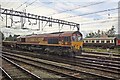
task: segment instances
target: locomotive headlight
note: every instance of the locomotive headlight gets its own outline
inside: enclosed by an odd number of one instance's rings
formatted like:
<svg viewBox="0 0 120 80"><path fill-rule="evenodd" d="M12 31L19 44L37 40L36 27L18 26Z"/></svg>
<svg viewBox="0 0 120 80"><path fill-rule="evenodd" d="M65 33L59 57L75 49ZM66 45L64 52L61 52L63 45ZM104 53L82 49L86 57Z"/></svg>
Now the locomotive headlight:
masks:
<svg viewBox="0 0 120 80"><path fill-rule="evenodd" d="M80 48L80 46L81 48L83 44L82 40L81 42L72 42L72 45L74 49L79 50Z"/></svg>

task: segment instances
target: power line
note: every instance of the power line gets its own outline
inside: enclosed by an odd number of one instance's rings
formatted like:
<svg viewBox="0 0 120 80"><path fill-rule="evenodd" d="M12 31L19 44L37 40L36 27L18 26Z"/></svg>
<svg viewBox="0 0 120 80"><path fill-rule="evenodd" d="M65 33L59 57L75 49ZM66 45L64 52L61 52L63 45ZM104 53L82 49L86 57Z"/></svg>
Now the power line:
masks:
<svg viewBox="0 0 120 80"><path fill-rule="evenodd" d="M113 19L115 20L109 20L105 21L107 20L104 21L92 23L87 23L81 24L81 26L84 25L88 25L92 24L93 25L94 24L100 25L101 22L101 24L106 23L118 21L118 19ZM100 24L98 24L98 23L99 23Z"/></svg>
<svg viewBox="0 0 120 80"><path fill-rule="evenodd" d="M26 4L28 0L26 1L22 4L16 8L16 10L21 7L25 4Z"/></svg>
<svg viewBox="0 0 120 80"><path fill-rule="evenodd" d="M87 23L91 23L103 20L108 19L109 20L115 18L119 18L117 17L107 17L109 18L98 19L92 20L94 21L90 20L85 20L80 23L85 23L83 22Z"/></svg>
<svg viewBox="0 0 120 80"><path fill-rule="evenodd" d="M43 7L45 5L40 5L38 6L33 8L33 9L36 8ZM52 4L52 2L47 2L50 4ZM43 1L42 3L44 3Z"/></svg>
<svg viewBox="0 0 120 80"><path fill-rule="evenodd" d="M50 16L57 14L60 14L65 12L72 11L78 9L87 7L100 4L104 3L105 1L104 2L100 2L87 5L83 6L80 5L76 8L71 9L59 12L60 13L54 13L47 16Z"/></svg>
<svg viewBox="0 0 120 80"><path fill-rule="evenodd" d="M16 10L21 7L28 2L28 0L26 1L22 4L16 8ZM38 0L35 0L29 4L24 8L26 8L36 2Z"/></svg>
<svg viewBox="0 0 120 80"><path fill-rule="evenodd" d="M115 21L119 20L117 19L112 19L111 17L111 19L100 21L102 20L98 20L98 22L95 21L93 22L81 23L81 25L85 25L94 24L101 23L105 23ZM117 17L112 17L115 18L119 18Z"/></svg>
<svg viewBox="0 0 120 80"><path fill-rule="evenodd" d="M112 11L115 10L120 9L120 7L115 8L109 9L98 11L89 13L78 15L66 17L61 18L63 19L70 18L81 16L92 15L92 14L101 13L108 11Z"/></svg>
<svg viewBox="0 0 120 80"><path fill-rule="evenodd" d="M120 19L120 17L116 16L111 17L113 16L110 17L101 19L97 19L92 21L91 20L87 20L83 22L81 22L81 25L86 24L93 24L91 23L95 24L93 23L104 22L110 20L116 19L116 21L119 17Z"/></svg>
<svg viewBox="0 0 120 80"><path fill-rule="evenodd" d="M34 0L34 1L27 5L25 8L29 7L31 5L37 1L38 0Z"/></svg>

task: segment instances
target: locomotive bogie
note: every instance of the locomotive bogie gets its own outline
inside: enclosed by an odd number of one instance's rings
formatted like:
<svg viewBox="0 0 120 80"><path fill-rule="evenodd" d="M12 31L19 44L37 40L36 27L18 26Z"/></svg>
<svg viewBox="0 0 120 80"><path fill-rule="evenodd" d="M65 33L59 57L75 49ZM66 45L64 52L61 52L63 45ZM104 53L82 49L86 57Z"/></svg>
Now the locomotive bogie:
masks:
<svg viewBox="0 0 120 80"><path fill-rule="evenodd" d="M2 44L3 46L7 47L11 48L9 47L13 48L14 47L15 48L16 47L16 43L18 42L15 41L3 41Z"/></svg>

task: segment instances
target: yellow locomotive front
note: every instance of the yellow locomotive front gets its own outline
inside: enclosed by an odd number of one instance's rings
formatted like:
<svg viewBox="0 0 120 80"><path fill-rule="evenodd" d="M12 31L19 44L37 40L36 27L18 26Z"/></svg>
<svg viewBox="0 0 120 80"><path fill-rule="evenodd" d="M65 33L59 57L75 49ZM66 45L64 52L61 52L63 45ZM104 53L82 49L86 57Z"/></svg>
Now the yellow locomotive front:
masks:
<svg viewBox="0 0 120 80"><path fill-rule="evenodd" d="M77 55L82 53L83 42L83 38L82 34L78 31L72 34L72 40L71 44L72 48L71 46L72 49L75 53Z"/></svg>

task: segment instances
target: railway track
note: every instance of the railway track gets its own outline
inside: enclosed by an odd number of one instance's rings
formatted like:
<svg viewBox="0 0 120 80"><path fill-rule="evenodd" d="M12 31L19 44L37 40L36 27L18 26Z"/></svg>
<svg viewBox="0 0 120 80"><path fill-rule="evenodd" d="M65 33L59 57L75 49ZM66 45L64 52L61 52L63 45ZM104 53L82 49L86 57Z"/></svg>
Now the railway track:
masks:
<svg viewBox="0 0 120 80"><path fill-rule="evenodd" d="M120 68L120 62L119 61L105 60L98 59L94 58L84 57L80 56L76 56L75 59L77 61L81 61L79 60L84 61L85 61L89 63L99 64L102 65L106 65L107 67L108 69L110 65L112 68L112 66Z"/></svg>
<svg viewBox="0 0 120 80"><path fill-rule="evenodd" d="M105 53L93 52L84 52L83 51L82 56L87 57L95 58L104 59L111 60L120 61L120 55L118 54L109 53Z"/></svg>
<svg viewBox="0 0 120 80"><path fill-rule="evenodd" d="M88 54L101 55L105 56L109 56L109 53L107 52L92 52L84 51L84 53ZM120 54L118 54L112 53L112 56L119 57L120 57Z"/></svg>
<svg viewBox="0 0 120 80"><path fill-rule="evenodd" d="M41 78L41 80L71 80L68 78L55 75L52 74L54 73L50 74L49 72L49 74L41 69L35 68L37 67L35 66L36 67L32 66L25 64L21 63L23 62L20 63L16 62L19 66L21 66L26 69L28 70L34 74ZM15 80L7 73L9 72L5 72L7 71L2 68L0 68L3 74L2 75L2 80ZM18 79L14 79L17 80L25 80L23 79L28 80L38 80L36 79L31 79L27 78L29 79L25 78L21 78L21 77ZM19 76L21 75L16 75ZM12 61L12 60L11 59L11 61ZM15 61L14 62L15 64ZM4 63L3 62L3 64L4 64ZM33 67L34 67L34 68L33 69ZM13 70L13 72L14 72L14 71Z"/></svg>
<svg viewBox="0 0 120 80"><path fill-rule="evenodd" d="M0 67L1 72L2 70L2 75L1 80L13 80L11 76L2 68Z"/></svg>
<svg viewBox="0 0 120 80"><path fill-rule="evenodd" d="M21 61L27 64L41 68L45 69L49 71L51 71L55 73L65 75L63 76L71 77L72 80L75 79L79 80L78 79L82 80L82 79L86 80L90 80L93 79L91 80L95 79L99 79L102 77L95 76L94 74L94 76L91 74L85 72L81 72L72 68L68 67L63 67L59 65L57 65L54 63L47 63L49 62L45 63L47 62L45 61L40 62L42 61L36 61L35 59L35 61L31 59L21 58L23 59L19 58L19 61L17 57L16 59L15 57L17 56L14 57L14 59L12 55L12 59L11 56L8 57L11 59L19 62L20 61L21 63Z"/></svg>
<svg viewBox="0 0 120 80"><path fill-rule="evenodd" d="M43 80L71 80L69 78L57 75L53 75L55 74L49 72L49 73L46 71L42 69L29 65L25 64L21 62L22 63L19 63L16 61L17 64L28 70L39 77ZM2 80L13 80L9 74L2 68L0 68L2 72ZM20 78L20 80L23 80L23 78ZM15 62L15 61L14 60L14 62ZM28 80L28 79L27 78L27 80ZM34 80L34 79L33 78L33 80ZM35 80L36 80L36 79L35 78Z"/></svg>
<svg viewBox="0 0 120 80"><path fill-rule="evenodd" d="M37 55L38 56L40 56L37 58L47 59L59 62L62 61L63 63L66 62L68 63L69 61L69 64L75 65L78 64L89 65L95 67L100 67L100 65L103 72L106 67L107 70L107 67L109 72L111 69L111 73L114 69L115 70L118 72L120 67L120 62L119 61L105 60L97 59L95 58L85 57L81 55L82 56L78 56L74 58L69 58L65 57L67 58L62 58L54 56L49 56L48 58L45 54L45 56L43 55L39 55L41 56Z"/></svg>
<svg viewBox="0 0 120 80"><path fill-rule="evenodd" d="M107 75L102 75L100 74L101 71L95 72L95 70L91 70L91 66L86 66L86 65L83 65L81 66L81 62L80 65L78 65L79 64L74 62L74 64L73 64L73 62L71 62L71 65L74 65L74 66L68 66L71 67L75 69L75 68L84 72L89 72L91 74L95 76L100 76L105 78L109 78L109 79L117 79L118 78L118 75L119 74L117 70L116 72L112 72L112 74L110 75L107 74L108 72L111 72L106 70L106 73ZM91 71L88 70L87 68L90 68ZM68 62L67 61L64 61L64 63L67 62L68 65ZM97 70L100 70L99 68L96 68ZM102 72L102 74L105 74L105 72ZM80 67L84 67L84 68L80 68ZM61 60L60 62L64 60ZM65 65L62 65L62 66L65 66ZM76 66L75 64L77 64ZM113 75L113 73L115 74ZM17 56L14 56L17 57ZM55 61L55 58L54 58ZM70 62L69 63L70 64ZM94 68L95 69L95 67ZM13 56L13 55L12 55ZM9 57L10 58L10 57ZM50 58L50 57L49 58ZM59 60L58 60L59 61ZM94 65L95 66L95 65ZM57 66L58 67L58 66ZM79 67L78 67L79 66ZM99 66L98 66L99 67ZM93 68L92 68L93 69ZM85 69L86 69L86 70ZM103 70L102 70L103 71ZM110 74L110 73L109 74ZM99 78L100 78L100 77Z"/></svg>
<svg viewBox="0 0 120 80"><path fill-rule="evenodd" d="M26 80L43 80L41 78L30 72L19 65L15 63L9 59L5 57L2 56L2 64L3 64L1 69L5 77L6 78L10 80L21 80L19 79ZM3 78L3 80L4 80L4 79Z"/></svg>

